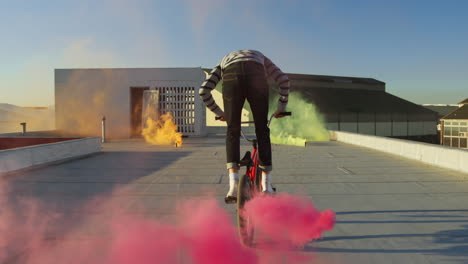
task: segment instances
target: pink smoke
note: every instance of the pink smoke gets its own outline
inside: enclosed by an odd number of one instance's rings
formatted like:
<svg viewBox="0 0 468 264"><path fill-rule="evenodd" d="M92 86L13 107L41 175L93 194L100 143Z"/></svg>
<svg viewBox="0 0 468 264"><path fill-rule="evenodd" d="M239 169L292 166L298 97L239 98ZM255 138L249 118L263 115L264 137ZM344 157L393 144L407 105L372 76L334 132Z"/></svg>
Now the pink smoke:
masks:
<svg viewBox="0 0 468 264"><path fill-rule="evenodd" d="M291 243L297 246L303 246L311 240L321 238L323 232L331 230L334 226L335 222L335 214L329 209L325 211L321 212L315 208L311 200L305 197L293 196L285 193L274 196L267 195L265 196L259 196L245 205L245 215L251 218L256 231L261 233L274 241L278 243Z"/></svg>
<svg viewBox="0 0 468 264"><path fill-rule="evenodd" d="M9 196L10 190L0 182L0 264L16 255L30 249L39 247L43 244L43 240L46 235L47 227L55 222L59 216L56 214L42 207L40 203L33 199L27 198L18 199L14 197Z"/></svg>
<svg viewBox="0 0 468 264"><path fill-rule="evenodd" d="M116 236L111 249L109 263L121 264L142 263L179 263L212 264L224 263L229 264L241 263L250 264L258 263L258 258L254 251L241 245L237 236L236 230L231 223L231 219L228 213L220 208L216 200L211 199L207 200L194 200L183 203L177 211L177 222L172 225L164 225L156 221L138 218L124 220L120 219L114 223L113 231Z"/></svg>
<svg viewBox="0 0 468 264"><path fill-rule="evenodd" d="M280 263L303 263L310 260L310 256L283 248L282 251L266 246L261 249L245 247L240 243L237 228L232 222L232 217L214 198L196 199L181 203L176 206L174 215L166 222L144 216L143 212L126 212L117 201L100 197L90 201L81 209L85 213L81 221L69 220L63 215L51 213L50 207L31 199L18 199L14 207L10 206L8 197L0 195L0 262L34 264L65 263L141 264L160 263L169 264L182 263L207 264L224 263L228 264L241 263L247 264ZM290 241L298 245L319 237L323 232L332 228L334 223L334 215L330 210L320 213L314 208L310 200L282 194L275 197L262 197L255 199L247 204L247 211L254 216L257 229L272 239L281 242ZM49 230L58 224L71 227L55 234Z"/></svg>

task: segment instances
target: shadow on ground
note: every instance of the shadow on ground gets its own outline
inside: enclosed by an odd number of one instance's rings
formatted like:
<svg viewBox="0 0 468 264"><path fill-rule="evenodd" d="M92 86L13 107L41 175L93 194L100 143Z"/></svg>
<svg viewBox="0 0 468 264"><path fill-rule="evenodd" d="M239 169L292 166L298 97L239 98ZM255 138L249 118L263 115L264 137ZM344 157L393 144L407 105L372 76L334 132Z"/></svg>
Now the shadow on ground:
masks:
<svg viewBox="0 0 468 264"><path fill-rule="evenodd" d="M306 251L340 253L354 253L409 254L419 254L436 255L448 257L460 257L455 260L465 264L468 257L468 210L396 210L394 211L358 211L338 212L337 217L348 215L362 215L363 220L343 221L338 220L336 225L345 224L380 224L384 225L389 224L427 224L438 223L442 224L446 223L453 227L457 223L461 224L456 228L429 233L423 233L407 234L403 233L367 235L331 236L315 241L303 249ZM378 239L382 240L395 239L414 239L426 241L431 241L421 246L417 246L400 249L373 248L331 247L319 246L328 242L341 242L348 243L345 241L363 241L369 239ZM367 219L377 214L397 214L396 216L403 219L376 221ZM395 215L386 218L394 219Z"/></svg>
<svg viewBox="0 0 468 264"><path fill-rule="evenodd" d="M50 166L24 171L9 175L0 179L0 225L4 224L6 228L14 230L19 235L6 238L6 248L0 248L0 261L10 259L9 263L23 263L18 260L28 250L27 246L33 238L45 241L53 241L63 236L77 228L85 234L95 235L94 226L80 227L92 218L93 214L99 215L106 211L108 203L110 207L131 206L135 195L142 194L161 174L161 170L191 153L190 151L114 151L101 153Z"/></svg>
<svg viewBox="0 0 468 264"><path fill-rule="evenodd" d="M187 151L169 152L131 152L124 151L120 152L106 152L52 166L45 167L18 173L0 179L0 198L4 199L9 209L20 212L21 201L30 200L37 202L44 208L53 211L58 211L66 218L71 218L75 223L79 218L81 213L80 209L91 200L101 197L121 196L120 200L124 201L132 195L140 193L159 176L159 171L177 160L191 154ZM114 192L119 189L125 190L118 195Z"/></svg>

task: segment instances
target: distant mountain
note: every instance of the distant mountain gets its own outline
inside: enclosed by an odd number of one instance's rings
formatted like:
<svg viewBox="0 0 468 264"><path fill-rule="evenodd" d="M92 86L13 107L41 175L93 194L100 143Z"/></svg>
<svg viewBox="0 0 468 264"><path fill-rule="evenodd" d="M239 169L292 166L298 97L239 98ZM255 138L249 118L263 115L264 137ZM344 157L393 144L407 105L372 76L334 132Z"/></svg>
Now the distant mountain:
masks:
<svg viewBox="0 0 468 264"><path fill-rule="evenodd" d="M0 103L0 110L11 111L20 111L20 109L21 107L15 105L4 103Z"/></svg>
<svg viewBox="0 0 468 264"><path fill-rule="evenodd" d="M8 111L1 109L0 110L0 122L12 122L22 120L26 120L31 118L31 116L30 115L26 115L22 113L15 111Z"/></svg>
<svg viewBox="0 0 468 264"><path fill-rule="evenodd" d="M25 122L27 123L27 131L51 130L55 128L55 112L54 108L39 108L29 107L27 108L5 103L0 103L0 133L19 132L21 128L20 123Z"/></svg>

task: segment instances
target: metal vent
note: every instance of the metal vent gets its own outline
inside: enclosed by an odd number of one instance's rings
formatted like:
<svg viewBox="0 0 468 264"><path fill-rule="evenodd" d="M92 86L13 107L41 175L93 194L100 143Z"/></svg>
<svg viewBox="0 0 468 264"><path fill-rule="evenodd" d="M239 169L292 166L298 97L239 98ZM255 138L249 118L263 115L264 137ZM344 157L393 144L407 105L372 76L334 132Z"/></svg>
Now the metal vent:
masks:
<svg viewBox="0 0 468 264"><path fill-rule="evenodd" d="M195 87L191 86L179 86L177 87L155 87L159 92L159 109L161 114L164 114L170 112L174 118L174 122L178 127L178 131L186 135L191 135L195 134Z"/></svg>

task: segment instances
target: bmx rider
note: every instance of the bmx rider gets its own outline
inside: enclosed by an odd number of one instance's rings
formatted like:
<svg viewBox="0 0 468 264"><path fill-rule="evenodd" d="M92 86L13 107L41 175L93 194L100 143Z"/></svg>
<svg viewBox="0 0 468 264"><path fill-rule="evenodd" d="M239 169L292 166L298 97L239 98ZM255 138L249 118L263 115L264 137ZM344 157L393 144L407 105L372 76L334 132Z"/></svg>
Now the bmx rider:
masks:
<svg viewBox="0 0 468 264"><path fill-rule="evenodd" d="M239 177L240 147L241 113L245 100L249 102L254 119L256 136L258 141L259 161L259 167L262 171L262 192L267 193L272 193L271 180L272 164L270 134L268 126L269 88L267 78L271 78L279 87L279 99L277 109L273 115L277 118L283 117L280 113L285 111L288 99L290 84L288 77L268 58L260 52L255 50L238 50L230 53L224 57L219 64L214 67L199 89L199 94L209 110L215 113L221 121L227 121L226 149L227 167L229 174L229 190L225 198L226 202L237 200L237 186ZM217 105L211 93L221 79L223 80L222 91L224 107L224 111Z"/></svg>

